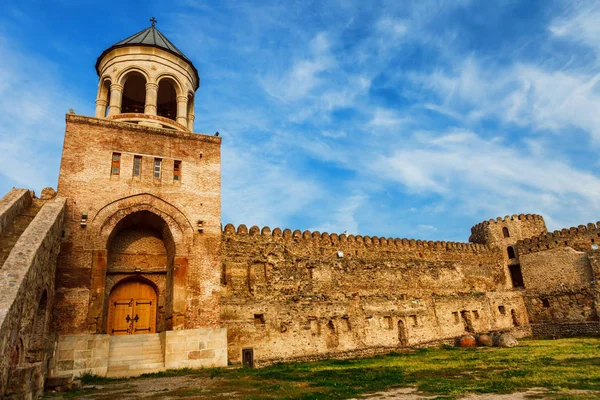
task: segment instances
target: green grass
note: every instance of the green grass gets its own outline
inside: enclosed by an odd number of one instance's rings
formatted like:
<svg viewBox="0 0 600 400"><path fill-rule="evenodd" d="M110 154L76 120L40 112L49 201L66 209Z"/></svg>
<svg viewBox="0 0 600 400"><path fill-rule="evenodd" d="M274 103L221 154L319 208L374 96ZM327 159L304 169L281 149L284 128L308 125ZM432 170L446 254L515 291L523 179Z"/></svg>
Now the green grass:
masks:
<svg viewBox="0 0 600 400"><path fill-rule="evenodd" d="M130 383L147 379L158 379L175 376L186 376L197 378L197 385L180 388L163 393L153 393L149 397L158 399L163 396L182 397L223 398L222 394L235 393L235 398L246 399L339 399L355 397L361 394L399 387L414 387L427 394L438 395L440 399L455 398L467 393L508 393L542 387L550 391L543 396L558 399L580 399L600 397L600 338L578 338L554 340L523 340L516 348L471 348L459 349L446 346L435 349L417 349L408 353L396 353L364 359L344 360L333 360L305 363L282 363L259 369L230 369L172 370L125 381ZM90 377L86 377L86 382L104 383L103 394L111 385L124 382Z"/></svg>

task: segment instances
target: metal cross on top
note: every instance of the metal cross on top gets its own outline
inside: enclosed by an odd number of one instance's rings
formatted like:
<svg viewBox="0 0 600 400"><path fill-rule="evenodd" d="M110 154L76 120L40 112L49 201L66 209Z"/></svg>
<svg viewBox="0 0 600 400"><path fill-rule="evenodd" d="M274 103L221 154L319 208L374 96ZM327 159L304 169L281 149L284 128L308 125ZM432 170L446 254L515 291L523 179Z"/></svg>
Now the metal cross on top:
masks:
<svg viewBox="0 0 600 400"><path fill-rule="evenodd" d="M158 21L154 18L156 17L151 17L150 21L152 25L153 28Z"/></svg>

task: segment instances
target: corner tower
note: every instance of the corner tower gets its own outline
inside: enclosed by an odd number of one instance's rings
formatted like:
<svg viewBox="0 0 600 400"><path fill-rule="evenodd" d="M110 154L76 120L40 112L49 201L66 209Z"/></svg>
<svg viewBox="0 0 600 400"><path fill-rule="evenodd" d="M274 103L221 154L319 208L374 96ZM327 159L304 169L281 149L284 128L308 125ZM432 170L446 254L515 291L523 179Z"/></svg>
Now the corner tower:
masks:
<svg viewBox="0 0 600 400"><path fill-rule="evenodd" d="M150 27L112 45L98 57L95 68L99 78L99 84L96 102L96 118L100 118L137 123L143 125L186 131L194 131L194 93L199 88L200 80L197 70L188 58L155 27L156 20L152 18Z"/></svg>
<svg viewBox="0 0 600 400"><path fill-rule="evenodd" d="M77 374L86 370L102 375L117 376L143 373L144 366L163 368L218 366L226 365L226 330L220 327L220 153L221 137L193 133L193 99L199 80L196 68L154 25L154 20L152 26L108 48L98 58L96 70L100 76L95 118L68 113L57 193L67 200L65 223L57 269L54 319L61 349L67 358L57 360L55 374ZM159 343L154 359L148 359L144 352L132 363L117 359L120 353L112 347L123 336L136 342L136 335L154 335L149 340ZM93 355L77 351L82 340L99 344ZM180 336L185 336L186 346L169 346Z"/></svg>

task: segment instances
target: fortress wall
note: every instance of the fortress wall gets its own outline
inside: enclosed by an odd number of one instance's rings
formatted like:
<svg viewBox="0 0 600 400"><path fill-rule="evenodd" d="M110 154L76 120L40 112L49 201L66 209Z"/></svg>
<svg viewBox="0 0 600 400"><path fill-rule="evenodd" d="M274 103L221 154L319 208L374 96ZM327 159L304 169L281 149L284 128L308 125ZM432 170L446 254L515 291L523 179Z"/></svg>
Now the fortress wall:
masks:
<svg viewBox="0 0 600 400"><path fill-rule="evenodd" d="M580 323L599 320L600 306L600 297L597 282L600 275L600 252L592 247L600 241L600 223L594 224L589 224L544 234L518 242L517 246L526 294L525 299L531 322L535 324ZM544 328L536 328L540 335L544 335ZM557 333L556 328L553 324L549 332ZM597 326L593 324L585 327Z"/></svg>
<svg viewBox="0 0 600 400"><path fill-rule="evenodd" d="M590 223L576 227L566 228L552 232L548 232L529 238L517 241L518 251L520 255L544 251L549 249L565 247L570 247L576 250L583 251L590 250L593 244L599 244L600 240L600 222L594 223Z"/></svg>
<svg viewBox="0 0 600 400"><path fill-rule="evenodd" d="M65 199L57 198L46 202L18 240L0 271L0 345L1 365L0 397L9 395L24 396L30 394L35 398L43 389L46 361L51 355L52 344L48 332L49 322L54 296L54 285L56 261L59 250L65 204Z"/></svg>
<svg viewBox="0 0 600 400"><path fill-rule="evenodd" d="M32 195L30 190L14 188L0 200L0 233L2 232L13 222L17 215L27 208L32 204Z"/></svg>
<svg viewBox="0 0 600 400"><path fill-rule="evenodd" d="M229 361L240 362L242 348L252 347L258 360L286 359L351 351L424 343L463 334L467 318L473 331L507 330L514 326L511 309L520 317L520 323L527 323L526 312L520 293L504 291L505 281L501 252L483 245L447 242L435 242L296 231L253 227L248 230L243 224L237 230L229 224L224 231L222 243L221 322L228 329ZM500 305L505 312L500 314Z"/></svg>

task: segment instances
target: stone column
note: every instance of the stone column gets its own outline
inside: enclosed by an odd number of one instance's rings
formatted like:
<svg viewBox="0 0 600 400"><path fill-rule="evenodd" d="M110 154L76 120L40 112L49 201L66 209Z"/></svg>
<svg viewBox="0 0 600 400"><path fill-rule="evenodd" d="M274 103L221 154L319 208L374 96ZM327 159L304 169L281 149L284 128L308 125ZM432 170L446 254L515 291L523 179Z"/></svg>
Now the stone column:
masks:
<svg viewBox="0 0 600 400"><path fill-rule="evenodd" d="M177 117L176 121L182 125L187 127L187 104L188 100L187 96L177 96Z"/></svg>
<svg viewBox="0 0 600 400"><path fill-rule="evenodd" d="M157 102L158 84L149 82L146 85L146 91L145 108L144 113L150 115L157 115Z"/></svg>
<svg viewBox="0 0 600 400"><path fill-rule="evenodd" d="M96 110L95 117L98 118L105 118L106 114L107 100L103 99L97 99L96 102Z"/></svg>
<svg viewBox="0 0 600 400"><path fill-rule="evenodd" d="M122 98L123 90L123 85L114 83L110 85L111 94L110 99L109 112L108 116L110 117L121 113Z"/></svg>
<svg viewBox="0 0 600 400"><path fill-rule="evenodd" d="M194 124L195 116L192 114L188 114L187 119L187 126L190 132L194 132Z"/></svg>

